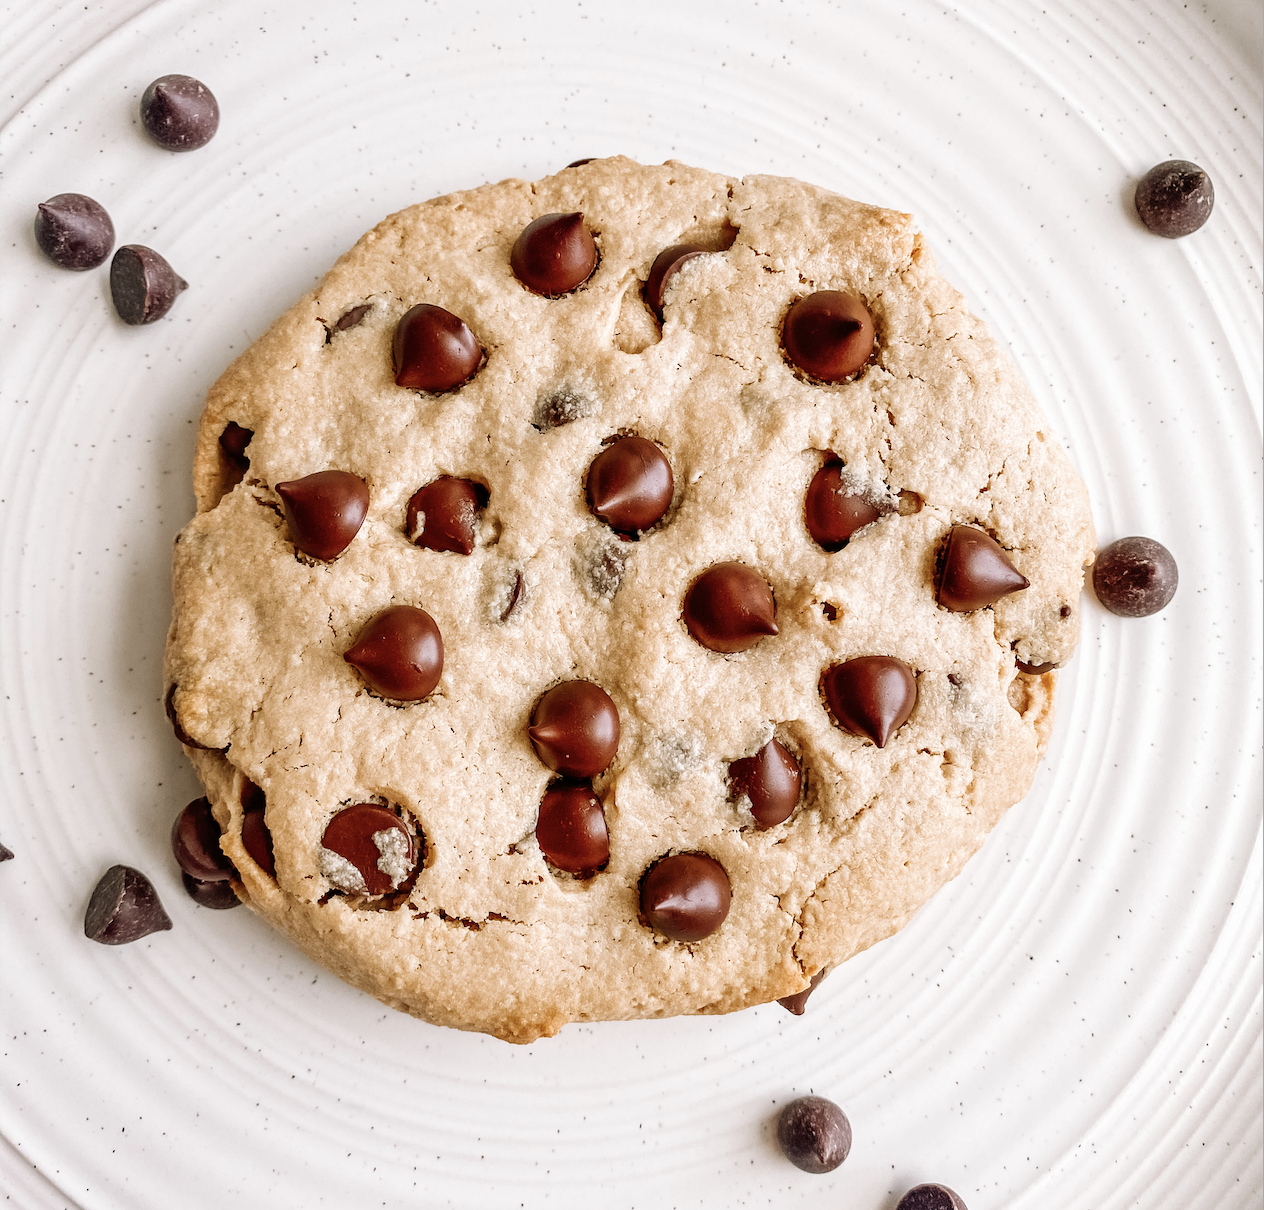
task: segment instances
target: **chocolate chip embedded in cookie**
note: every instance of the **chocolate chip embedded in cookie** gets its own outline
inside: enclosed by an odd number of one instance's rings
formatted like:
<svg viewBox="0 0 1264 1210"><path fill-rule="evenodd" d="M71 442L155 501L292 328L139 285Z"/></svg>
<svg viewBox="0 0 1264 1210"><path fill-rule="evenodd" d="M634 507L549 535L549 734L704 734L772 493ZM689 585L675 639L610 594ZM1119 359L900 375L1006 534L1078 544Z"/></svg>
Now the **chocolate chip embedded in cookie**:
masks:
<svg viewBox="0 0 1264 1210"><path fill-rule="evenodd" d="M753 570L737 562L727 561L709 568L691 584L684 598L682 616L689 633L701 645L715 652L730 653L745 651L766 637L779 634L775 621L775 603L771 589L767 582Z"/></svg>
<svg viewBox="0 0 1264 1210"><path fill-rule="evenodd" d="M651 528L663 517L670 505L674 490L674 480L670 464L658 446L644 438L629 436L616 439L595 458L588 471L586 492L590 511L617 532L630 536Z"/></svg>
<svg viewBox="0 0 1264 1210"><path fill-rule="evenodd" d="M798 762L785 746L773 737L752 756L733 761L727 766L732 797L746 803L759 828L768 828L781 823L790 817L799 800L802 783L802 773Z"/></svg>
<svg viewBox="0 0 1264 1210"><path fill-rule="evenodd" d="M984 532L973 527L957 525L949 533L938 584L937 601L943 608L959 612L969 612L992 605L1006 595L1029 587L1031 582L1017 570L997 542Z"/></svg>
<svg viewBox="0 0 1264 1210"><path fill-rule="evenodd" d="M487 489L472 481L451 476L443 476L418 490L408 501L405 530L414 545L431 550L469 555L475 548L477 515L488 502Z"/></svg>
<svg viewBox="0 0 1264 1210"><path fill-rule="evenodd" d="M591 276L597 264L596 246L580 212L563 214L547 214L529 223L514 243L511 255L511 266L516 277L531 291L545 296L558 296L574 290Z"/></svg>
<svg viewBox="0 0 1264 1210"><path fill-rule="evenodd" d="M731 885L723 866L708 854L692 852L665 856L652 865L641 881L639 895L641 914L646 923L657 932L672 940L687 942L701 941L719 929L729 913L731 901Z"/></svg>
<svg viewBox="0 0 1264 1210"><path fill-rule="evenodd" d="M892 734L908 720L917 701L917 683L911 670L903 661L887 656L867 656L852 659L827 669L822 678L822 689L831 714L841 728L859 737L870 739L879 748L885 747Z"/></svg>
<svg viewBox="0 0 1264 1210"><path fill-rule="evenodd" d="M369 510L369 489L361 478L346 471L324 470L296 480L278 483L275 490L284 503L285 515L291 540L297 549L320 560L329 561L339 557L359 531Z"/></svg>
<svg viewBox="0 0 1264 1210"><path fill-rule="evenodd" d="M343 657L346 662L354 666L371 690L385 698L402 702L418 701L429 695L438 683L443 670L444 652L442 637L435 621L425 610L407 605L390 606L376 614L361 631L356 641Z"/></svg>
<svg viewBox="0 0 1264 1210"><path fill-rule="evenodd" d="M591 876L606 865L610 856L609 834L603 808L589 783L562 780L551 784L546 791L540 805L535 832L540 849L551 865L562 871L582 878Z"/></svg>
<svg viewBox="0 0 1264 1210"><path fill-rule="evenodd" d="M869 361L874 345L875 335L872 317L862 301L852 295L837 290L821 290L797 300L790 308L784 320L783 343L786 354L794 365L813 377L827 383L841 382L855 374Z"/></svg>
<svg viewBox="0 0 1264 1210"><path fill-rule="evenodd" d="M482 351L473 334L463 319L436 305L419 303L406 312L398 322L392 343L396 385L433 393L448 391L464 383L474 375L482 358Z"/></svg>
<svg viewBox="0 0 1264 1210"><path fill-rule="evenodd" d="M600 686L584 680L569 680L555 686L545 694L535 708L528 734L537 755L543 763L564 777L582 779L594 777L606 769L617 752L621 731L618 711L609 695Z"/></svg>

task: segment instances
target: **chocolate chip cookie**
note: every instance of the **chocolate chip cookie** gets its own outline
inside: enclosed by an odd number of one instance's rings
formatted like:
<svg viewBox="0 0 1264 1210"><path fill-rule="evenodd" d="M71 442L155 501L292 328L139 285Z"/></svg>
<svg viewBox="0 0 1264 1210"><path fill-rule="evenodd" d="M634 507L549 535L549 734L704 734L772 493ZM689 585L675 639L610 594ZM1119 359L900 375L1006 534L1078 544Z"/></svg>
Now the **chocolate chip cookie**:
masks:
<svg viewBox="0 0 1264 1210"><path fill-rule="evenodd" d="M526 1042L576 1021L727 1012L803 992L820 973L895 931L964 864L1005 810L1027 792L1049 731L1056 672L1076 647L1081 578L1095 546L1086 492L1012 365L937 270L910 216L863 205L792 179L723 177L671 162L654 168L614 158L586 162L534 183L511 180L412 206L371 231L214 384L202 418L194 467L197 513L175 542L175 610L166 656L167 710L205 786L238 895L318 961L386 1003L430 1021Z"/></svg>

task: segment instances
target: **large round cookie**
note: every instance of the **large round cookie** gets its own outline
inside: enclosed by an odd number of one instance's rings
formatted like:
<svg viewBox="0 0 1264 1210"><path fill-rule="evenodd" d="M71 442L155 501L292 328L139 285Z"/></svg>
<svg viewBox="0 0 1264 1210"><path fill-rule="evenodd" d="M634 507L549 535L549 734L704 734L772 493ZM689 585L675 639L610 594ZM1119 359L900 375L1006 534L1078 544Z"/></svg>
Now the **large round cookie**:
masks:
<svg viewBox="0 0 1264 1210"><path fill-rule="evenodd" d="M721 177L674 163L650 168L619 157L589 162L533 184L514 179L411 207L373 229L210 390L194 464L198 511L175 544L175 610L166 659L169 709L210 797L244 899L318 961L386 1003L431 1021L525 1042L575 1021L727 1012L802 991L812 977L897 930L975 851L1006 808L1027 793L1050 725L1054 672L1076 646L1081 575L1095 543L1085 491L1013 367L936 269L909 216L863 205L791 179ZM617 708L621 732L614 761L590 781L608 827L608 863L569 875L545 857L535 834L541 802L555 777L527 735L538 701L552 687L577 678L601 685ZM667 515L633 542L596 517L585 494L589 467L613 438L634 434L658 444L675 477ZM418 701L387 700L344 656L386 607L423 608L441 632L445 661L436 687ZM859 371L831 384L808 374L783 351L785 316L795 301L828 289L860 298L874 319L874 350ZM642 876L665 854L704 853L723 866L732 890L728 918L697 942L666 937L641 910ZM731 654L702 646L681 617L686 593L706 569L741 563L772 589L776 631ZM401 316L423 302L462 318L482 353L468 382L437 394L397 385L392 342ZM822 691L827 670L866 656L895 657L912 671L916 705L881 745L839 724ZM332 469L358 476L368 487L367 517L344 551L329 561L298 550L277 485ZM516 240L535 218L581 211L600 258L585 284L553 297L525 288L510 261ZM939 599L946 541L954 526L989 536L1028 585L974 609L946 609ZM473 551L431 550L410 541L407 508L416 491L446 476L478 487ZM802 768L803 792L787 821L760 828L728 770L774 737ZM845 487L869 500L881 515L833 553L814 540L804 519L808 484L832 457ZM357 803L377 805L388 890L378 894L323 842L335 817ZM707 248L668 279L660 325L643 286L660 251L683 242Z"/></svg>

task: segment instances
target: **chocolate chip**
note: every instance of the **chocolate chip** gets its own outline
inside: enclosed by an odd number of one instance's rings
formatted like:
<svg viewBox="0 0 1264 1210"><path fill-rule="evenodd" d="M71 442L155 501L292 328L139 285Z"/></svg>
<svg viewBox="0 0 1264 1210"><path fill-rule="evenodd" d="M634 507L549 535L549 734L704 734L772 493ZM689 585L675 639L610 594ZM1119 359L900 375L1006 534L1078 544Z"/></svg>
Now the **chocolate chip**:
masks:
<svg viewBox="0 0 1264 1210"><path fill-rule="evenodd" d="M176 816L171 833L171 849L180 868L191 877L202 882L224 881L237 872L220 847L221 830L213 814L209 799L202 797L191 802Z"/></svg>
<svg viewBox="0 0 1264 1210"><path fill-rule="evenodd" d="M788 1011L797 1016L803 1016L809 998L826 976L827 971L823 969L811 978L809 986L802 991L791 995L779 998L777 1002Z"/></svg>
<svg viewBox="0 0 1264 1210"><path fill-rule="evenodd" d="M595 405L591 399L569 386L539 393L530 423L538 430L547 431L573 422L589 414Z"/></svg>
<svg viewBox="0 0 1264 1210"><path fill-rule="evenodd" d="M363 479L349 472L331 469L313 473L297 480L278 483L275 489L283 500L290 538L296 548L315 558L327 561L337 558L347 547L359 531L367 514L370 496L368 488Z"/></svg>
<svg viewBox="0 0 1264 1210"><path fill-rule="evenodd" d="M399 889L416 869L416 848L411 834L399 817L387 807L369 803L359 803L343 809L333 816L322 837L321 868L331 883L342 890L380 896Z"/></svg>
<svg viewBox="0 0 1264 1210"><path fill-rule="evenodd" d="M372 304L366 303L355 306L343 314L336 322L333 330L337 332L343 332L359 325L372 309Z"/></svg>
<svg viewBox="0 0 1264 1210"><path fill-rule="evenodd" d="M816 1096L806 1096L793 1101L784 1108L778 1118L777 1135L782 1152L796 1167L813 1174L822 1174L836 1170L847 1158L852 1144L852 1133L849 1121L840 1107L828 1099Z"/></svg>
<svg viewBox="0 0 1264 1210"><path fill-rule="evenodd" d="M805 518L808 531L815 542L829 552L835 552L842 549L855 532L877 520L881 514L880 510L865 497L851 490L843 480L843 465L839 460L830 459L816 473L810 483L805 498Z"/></svg>
<svg viewBox="0 0 1264 1210"><path fill-rule="evenodd" d="M1153 233L1168 238L1179 238L1197 230L1209 219L1214 203L1214 190L1209 176L1196 164L1183 160L1171 160L1155 165L1138 183L1135 193L1135 207L1142 222Z"/></svg>
<svg viewBox="0 0 1264 1210"><path fill-rule="evenodd" d="M607 863L609 856L609 837L602 805L587 782L556 781L547 788L540 805L536 829L536 839L546 859L559 870L581 877L590 877Z"/></svg>
<svg viewBox="0 0 1264 1210"><path fill-rule="evenodd" d="M59 267L79 271L91 269L103 263L113 247L115 235L113 224L106 210L92 198L75 192L57 195L38 205L34 226L36 242L47 258Z"/></svg>
<svg viewBox="0 0 1264 1210"><path fill-rule="evenodd" d="M957 525L950 530L938 582L937 599L940 606L956 612L968 612L989 606L1008 594L1027 588L1030 582L1015 568L1003 550L989 535L973 527Z"/></svg>
<svg viewBox="0 0 1264 1210"><path fill-rule="evenodd" d="M872 317L860 299L839 291L823 290L800 299L790 307L783 325L783 347L791 362L806 373L824 382L840 382L854 374L866 364L873 350L875 336Z"/></svg>
<svg viewBox="0 0 1264 1210"><path fill-rule="evenodd" d="M431 693L439 681L443 667L443 642L438 626L430 615L420 608L404 605L387 607L375 616L361 631L355 643L344 655L344 659L355 667L373 691L388 699L405 702L421 700Z"/></svg>
<svg viewBox="0 0 1264 1210"><path fill-rule="evenodd" d="M696 579L686 593L683 605L683 619L690 634L699 644L713 651L731 653L747 650L766 636L777 635L774 598L770 587L756 572L738 562L725 562L713 566Z"/></svg>
<svg viewBox="0 0 1264 1210"><path fill-rule="evenodd" d="M582 211L567 214L555 213L542 216L529 223L516 240L511 253L510 262L515 276L529 289L538 294L555 297L575 289L590 277L597 263L596 247L592 237L584 224Z"/></svg>
<svg viewBox="0 0 1264 1210"><path fill-rule="evenodd" d="M616 754L620 736L620 722L617 707L603 688L586 680L568 680L556 685L541 698L534 711L528 735L539 759L548 767L568 778L584 779L596 776L606 769Z"/></svg>
<svg viewBox="0 0 1264 1210"><path fill-rule="evenodd" d="M192 877L186 872L181 872L181 879L187 894L200 906L216 910L226 910L239 906L241 903L230 881L203 881Z"/></svg>
<svg viewBox="0 0 1264 1210"><path fill-rule="evenodd" d="M14 853L6 846L0 843L0 862L2 862L14 859Z"/></svg>
<svg viewBox="0 0 1264 1210"><path fill-rule="evenodd" d="M501 623L505 623L522 603L525 597L525 581L521 571L513 570L510 578L501 585L495 596L494 612Z"/></svg>
<svg viewBox="0 0 1264 1210"><path fill-rule="evenodd" d="M266 798L262 789L247 779L242 788L242 802L244 811L241 830L241 837L243 846L256 865L271 877L275 878L275 864L272 838L265 820Z"/></svg>
<svg viewBox="0 0 1264 1210"><path fill-rule="evenodd" d="M736 799L746 797L750 811L760 829L772 827L789 818L798 802L802 783L800 766L791 753L773 737L752 756L734 761L728 767L731 796Z"/></svg>
<svg viewBox="0 0 1264 1210"><path fill-rule="evenodd" d="M184 151L201 148L217 133L220 117L218 103L208 88L198 80L182 74L170 74L156 79L146 89L140 101L140 115L144 128L155 143L167 150Z"/></svg>
<svg viewBox="0 0 1264 1210"><path fill-rule="evenodd" d="M254 435L253 431L230 421L222 431L219 440L220 449L232 467L243 474L250 466L250 460L245 452Z"/></svg>
<svg viewBox="0 0 1264 1210"><path fill-rule="evenodd" d="M950 1189L940 1184L921 1184L907 1191L899 1201L896 1210L967 1210L964 1201Z"/></svg>
<svg viewBox="0 0 1264 1210"><path fill-rule="evenodd" d="M576 546L574 566L585 588L598 600L612 600L620 588L633 547L629 541L604 530L585 537Z"/></svg>
<svg viewBox="0 0 1264 1210"><path fill-rule="evenodd" d="M896 658L883 656L870 656L857 658L830 667L823 675L821 685L829 709L836 723L844 730L859 737L869 738L880 748L885 747L892 733L907 721L917 701L917 681L908 666Z"/></svg>
<svg viewBox="0 0 1264 1210"><path fill-rule="evenodd" d="M1041 676L1060 667L1057 662L1034 663L1027 663L1016 658L1015 665L1018 671L1028 675Z"/></svg>
<svg viewBox="0 0 1264 1210"><path fill-rule="evenodd" d="M396 327L393 342L393 353L396 385L434 393L446 391L461 385L474 375L481 361L482 351L472 332L461 318L438 306L422 303L414 306L402 316Z"/></svg>
<svg viewBox="0 0 1264 1210"><path fill-rule="evenodd" d="M164 909L152 884L144 874L131 867L116 864L104 874L92 892L85 916L84 931L89 939L108 945L127 944L155 932L172 929L172 922Z"/></svg>
<svg viewBox="0 0 1264 1210"><path fill-rule="evenodd" d="M650 528L660 520L670 506L674 489L674 480L670 464L660 448L653 442L637 436L627 436L614 441L600 452L589 467L586 492L589 508L594 514L617 532L631 536Z"/></svg>
<svg viewBox="0 0 1264 1210"><path fill-rule="evenodd" d="M588 157L575 160L564 166L567 168L572 168L585 165L594 161L598 157Z"/></svg>
<svg viewBox="0 0 1264 1210"><path fill-rule="evenodd" d="M1101 604L1112 613L1127 617L1144 617L1158 612L1170 602L1178 586L1178 569L1172 554L1157 541L1141 536L1132 536L1117 540L1099 551L1092 572L1093 588Z"/></svg>
<svg viewBox="0 0 1264 1210"><path fill-rule="evenodd" d="M687 243L672 246L659 253L652 265L644 287L644 297L646 303L655 313L661 322L663 318L664 295L671 278L688 261L709 251L700 245Z"/></svg>
<svg viewBox="0 0 1264 1210"><path fill-rule="evenodd" d="M488 501L487 489L469 480L444 475L418 490L408 501L406 516L406 533L414 544L425 549L469 555L475 548L477 513Z"/></svg>
<svg viewBox="0 0 1264 1210"><path fill-rule="evenodd" d="M110 289L115 309L123 322L135 326L155 322L166 315L179 294L188 287L188 283L178 276L164 258L153 250L141 245L124 245L114 254L110 270Z"/></svg>
<svg viewBox="0 0 1264 1210"><path fill-rule="evenodd" d="M649 868L642 879L639 891L640 912L646 924L669 939L690 942L699 941L715 932L727 916L731 900L731 889L727 874L718 861L704 853L693 852L670 855L662 858Z"/></svg>

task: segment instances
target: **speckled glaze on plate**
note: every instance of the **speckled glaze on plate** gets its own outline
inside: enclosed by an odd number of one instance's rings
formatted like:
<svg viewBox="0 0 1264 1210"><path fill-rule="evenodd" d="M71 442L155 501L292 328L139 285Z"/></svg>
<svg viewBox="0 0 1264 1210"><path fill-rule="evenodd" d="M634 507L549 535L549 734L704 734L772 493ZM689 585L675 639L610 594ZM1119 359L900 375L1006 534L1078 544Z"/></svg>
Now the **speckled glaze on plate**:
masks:
<svg viewBox="0 0 1264 1210"><path fill-rule="evenodd" d="M377 4L88 6L48 1L6 13L0 117L3 354L0 358L0 838L17 856L0 866L5 1093L0 1100L0 1187L23 1208L272 1205L581 1206L608 1206L837 1205L889 1210L909 1185L940 1180L976 1210L1246 1208L1261 1196L1260 1098L1260 77L1256 7L1054 3L883 6L736 3L610 8ZM309 964L246 912L206 912L186 898L166 842L172 818L198 791L162 715L160 658L169 612L169 541L192 510L187 469L202 396L222 368L378 218L415 200L514 174L533 179L582 156L616 153L740 172L778 172L917 215L945 273L1009 348L1090 487L1100 540L1147 533L1174 551L1182 586L1163 614L1128 621L1087 603L1080 653L1062 675L1057 732L1036 786L959 878L907 928L826 980L799 1019L772 1005L728 1018L577 1027L525 1049L429 1027L385 1010ZM36 202L72 190L104 203L122 242L155 247L191 285L163 322L129 330L110 311L107 270L68 274L42 260L30 230ZM150 873L176 927L127 947L96 947L82 936L82 913L95 879L117 861ZM1193 158L1214 176L1217 206L1206 228L1182 241L1151 237L1131 212L1131 183L1155 161ZM198 76L218 95L222 127L206 148L177 156L145 140L135 106L148 82L171 71ZM840 1103L856 1132L850 1159L828 1176L801 1174L776 1152L780 1106L810 1092Z"/></svg>

